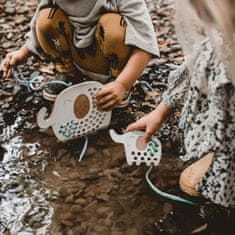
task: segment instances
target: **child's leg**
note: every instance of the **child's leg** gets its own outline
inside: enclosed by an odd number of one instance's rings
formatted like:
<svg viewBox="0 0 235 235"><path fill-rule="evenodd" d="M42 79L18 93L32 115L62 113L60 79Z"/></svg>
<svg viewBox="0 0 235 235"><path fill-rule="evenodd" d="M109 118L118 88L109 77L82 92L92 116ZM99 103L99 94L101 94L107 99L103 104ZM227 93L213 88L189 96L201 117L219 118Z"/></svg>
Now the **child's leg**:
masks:
<svg viewBox="0 0 235 235"><path fill-rule="evenodd" d="M72 51L74 49L72 45L72 28L65 14L59 8L55 7L56 8L47 8L43 9L39 12L38 17L36 21L36 32L38 41L45 54L49 56L55 62L56 68L58 72L67 74L71 76L75 74L76 69L74 65L73 66Z"/></svg>
<svg viewBox="0 0 235 235"><path fill-rule="evenodd" d="M102 52L103 52L104 56L107 60L109 65L109 71L113 77L117 77L127 62L131 54L131 47L125 45L125 37L126 27L124 19L119 14L113 13L107 13L101 17L97 26L96 35L96 40L97 40Z"/></svg>
<svg viewBox="0 0 235 235"><path fill-rule="evenodd" d="M197 191L196 186L197 185L208 170L211 163L213 159L214 153L212 152L210 152L202 158L185 169L181 174L179 183L182 190L183 191L192 196L200 196L200 193Z"/></svg>
<svg viewBox="0 0 235 235"><path fill-rule="evenodd" d="M131 52L131 47L124 45L125 37L125 33L126 27L123 19L119 14L109 13L102 15L98 23L94 41L92 45L87 48L81 49L76 49L77 53L73 54L74 61L81 67L89 71L104 74L109 74L116 78L127 62L130 56Z"/></svg>
<svg viewBox="0 0 235 235"><path fill-rule="evenodd" d="M96 35L96 39L92 45L87 48L81 49L75 48L72 42L73 38L73 31L68 19L64 12L58 8L47 8L40 11L36 23L36 32L39 43L45 54L51 57L56 64L56 68L58 72L65 73L72 76L76 70L76 69L73 63L74 62L84 69L92 72L104 74L110 74L115 77L119 74L125 65L129 58L131 53L131 47L129 47L124 44L125 36L125 25L123 19L119 14L109 13L106 14L101 17L97 26Z"/></svg>

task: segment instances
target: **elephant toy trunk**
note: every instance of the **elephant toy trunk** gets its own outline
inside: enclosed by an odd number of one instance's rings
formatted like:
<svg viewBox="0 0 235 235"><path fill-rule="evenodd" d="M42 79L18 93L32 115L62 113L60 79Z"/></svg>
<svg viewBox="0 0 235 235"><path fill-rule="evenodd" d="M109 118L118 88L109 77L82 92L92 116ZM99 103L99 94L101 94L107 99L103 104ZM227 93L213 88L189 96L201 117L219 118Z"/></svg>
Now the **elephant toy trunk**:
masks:
<svg viewBox="0 0 235 235"><path fill-rule="evenodd" d="M52 120L49 116L49 118L47 118L47 114L48 114L47 110L44 106L42 109L41 108L37 115L37 123L40 128L45 129L49 128L52 124Z"/></svg>
<svg viewBox="0 0 235 235"><path fill-rule="evenodd" d="M109 133L113 141L115 141L117 143L123 143L123 139L122 135L117 134L112 128L110 131L109 129Z"/></svg>

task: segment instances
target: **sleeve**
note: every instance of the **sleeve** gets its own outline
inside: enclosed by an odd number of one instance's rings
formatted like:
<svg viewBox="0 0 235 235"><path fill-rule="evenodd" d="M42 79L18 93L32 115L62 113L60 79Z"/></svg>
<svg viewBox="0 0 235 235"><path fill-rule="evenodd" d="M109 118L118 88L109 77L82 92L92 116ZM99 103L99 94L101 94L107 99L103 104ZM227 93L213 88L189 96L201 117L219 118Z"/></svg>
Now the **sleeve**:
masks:
<svg viewBox="0 0 235 235"><path fill-rule="evenodd" d="M30 23L30 30L27 34L26 36L27 38L26 45L31 52L39 56L39 57L43 57L43 53L39 44L38 39L37 41L36 30L36 21L38 14L40 10L47 7L47 6L51 6L52 4L51 0L41 0L41 1L37 7L36 11Z"/></svg>
<svg viewBox="0 0 235 235"><path fill-rule="evenodd" d="M156 33L154 32L154 28L147 8L144 0L119 0L119 13L123 16L125 21L127 25L126 31L125 44L128 45L134 46L150 53L156 56L159 56L159 50L156 37Z"/></svg>
<svg viewBox="0 0 235 235"><path fill-rule="evenodd" d="M170 108L174 108L176 104L183 100L185 96L188 91L189 87L189 72L185 62L181 65L175 70L170 73L168 80L168 89L163 93L162 102Z"/></svg>

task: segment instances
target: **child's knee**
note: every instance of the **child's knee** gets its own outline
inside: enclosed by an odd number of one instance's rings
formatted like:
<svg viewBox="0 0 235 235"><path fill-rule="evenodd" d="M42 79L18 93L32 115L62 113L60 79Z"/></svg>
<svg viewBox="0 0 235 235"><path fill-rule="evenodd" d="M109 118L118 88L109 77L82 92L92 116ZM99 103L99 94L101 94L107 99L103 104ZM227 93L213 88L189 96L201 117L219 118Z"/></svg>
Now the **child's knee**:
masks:
<svg viewBox="0 0 235 235"><path fill-rule="evenodd" d="M58 25L59 20L67 19L64 13L60 9L56 8L45 8L40 11L36 20L36 29L37 33L42 34L53 33L53 32Z"/></svg>
<svg viewBox="0 0 235 235"><path fill-rule="evenodd" d="M126 28L122 18L121 15L120 15L116 13L107 13L100 17L100 19L98 24L96 36L98 40L99 41L100 41L104 44L109 45L114 48L117 46L115 45L123 44L124 46L125 34L125 30Z"/></svg>
<svg viewBox="0 0 235 235"><path fill-rule="evenodd" d="M212 162L214 154L213 152L210 152L199 160L194 163L188 167L181 173L179 181L180 188L185 192L192 196L198 196L200 195L198 191L197 190L197 186L208 170Z"/></svg>
<svg viewBox="0 0 235 235"><path fill-rule="evenodd" d="M181 173L179 181L179 185L182 191L192 196L198 196L201 194L197 191L196 187L198 182L197 183L197 179L195 179L193 175L192 169L190 166L187 168Z"/></svg>

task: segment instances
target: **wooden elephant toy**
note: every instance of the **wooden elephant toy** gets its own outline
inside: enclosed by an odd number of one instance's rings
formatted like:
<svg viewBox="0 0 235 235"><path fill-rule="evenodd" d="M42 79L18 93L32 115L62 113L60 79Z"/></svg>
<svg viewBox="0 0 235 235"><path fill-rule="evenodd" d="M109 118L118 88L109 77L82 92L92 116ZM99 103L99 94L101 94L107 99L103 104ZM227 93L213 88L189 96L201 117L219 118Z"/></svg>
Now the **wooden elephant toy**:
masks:
<svg viewBox="0 0 235 235"><path fill-rule="evenodd" d="M111 111L107 112L101 111L97 109L96 102L96 93L104 86L100 83L95 81L88 81L70 87L63 90L57 97L54 104L52 112L48 118L47 115L47 109L44 107L40 110L37 116L37 122L40 128L47 128L52 127L54 133L57 138L62 142L91 134L101 129L103 129L109 126L111 119Z"/></svg>
<svg viewBox="0 0 235 235"><path fill-rule="evenodd" d="M157 166L160 162L161 157L162 153L161 144L159 140L155 137L152 137L151 141L147 143L145 143L143 138L144 132L140 131L135 131L126 133L122 135L117 134L114 130L110 130L110 135L113 141L124 144L125 152L128 165L130 165L134 164L139 165L142 163L144 163L149 166L152 165Z"/></svg>

